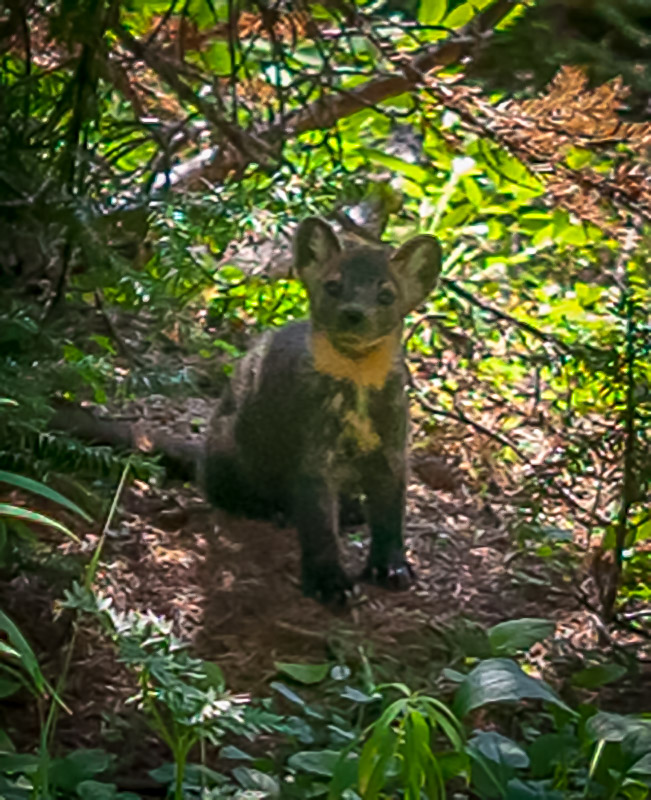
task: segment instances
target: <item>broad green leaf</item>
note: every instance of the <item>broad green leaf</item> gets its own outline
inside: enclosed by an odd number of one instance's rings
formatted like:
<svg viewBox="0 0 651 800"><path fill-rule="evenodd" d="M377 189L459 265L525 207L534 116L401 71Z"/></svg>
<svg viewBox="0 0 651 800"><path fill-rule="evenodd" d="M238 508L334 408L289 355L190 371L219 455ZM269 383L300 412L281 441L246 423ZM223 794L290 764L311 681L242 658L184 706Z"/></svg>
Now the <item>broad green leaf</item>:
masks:
<svg viewBox="0 0 651 800"><path fill-rule="evenodd" d="M9 472L0 470L0 481L41 496L64 507L83 518L86 522L92 522L91 517L77 505L61 494L42 483L24 476Z"/></svg>
<svg viewBox="0 0 651 800"><path fill-rule="evenodd" d="M322 750L320 751L300 751L292 755L288 760L288 764L292 769L331 778L341 757L340 751L334 750ZM357 761L356 757L350 754L349 759L354 760L356 765Z"/></svg>
<svg viewBox="0 0 651 800"><path fill-rule="evenodd" d="M639 758L651 752L651 724L651 720L647 719L642 721L647 723L645 727L638 728L626 735L621 744L622 751L629 757L634 760Z"/></svg>
<svg viewBox="0 0 651 800"><path fill-rule="evenodd" d="M0 699L10 696L14 694L21 688L21 684L19 682L12 680L8 678L0 677Z"/></svg>
<svg viewBox="0 0 651 800"><path fill-rule="evenodd" d="M638 526L636 533L636 541L644 541L651 538L651 519L649 519L644 522Z"/></svg>
<svg viewBox="0 0 651 800"><path fill-rule="evenodd" d="M447 0L421 0L418 11L418 22L424 25L437 25L444 17L447 11Z"/></svg>
<svg viewBox="0 0 651 800"><path fill-rule="evenodd" d="M491 761L515 768L525 768L529 766L529 758L524 750L514 741L494 731L479 731L468 743L469 747Z"/></svg>
<svg viewBox="0 0 651 800"><path fill-rule="evenodd" d="M647 753L632 766L629 771L632 774L643 775L647 777L651 776L651 753Z"/></svg>
<svg viewBox="0 0 651 800"><path fill-rule="evenodd" d="M114 784L104 783L92 780L86 780L78 784L75 791L81 800L115 800L119 797L124 800L124 795L118 795L117 786Z"/></svg>
<svg viewBox="0 0 651 800"><path fill-rule="evenodd" d="M600 711L589 719L586 725L586 732L593 741L619 742L629 735L645 735L651 728L651 721L632 716L626 716L604 711Z"/></svg>
<svg viewBox="0 0 651 800"><path fill-rule="evenodd" d="M262 771L246 767L236 767L233 771L233 775L243 788L262 793L261 795L256 794L258 797L271 799L280 797L280 787L276 779L272 776Z"/></svg>
<svg viewBox="0 0 651 800"><path fill-rule="evenodd" d="M456 693L453 705L453 709L457 716L462 717L472 710L490 703L501 702L515 702L525 699L536 699L559 706L567 711L571 711L556 695L549 686L542 681L526 675L516 663L504 658L494 658L482 662L468 674Z"/></svg>
<svg viewBox="0 0 651 800"><path fill-rule="evenodd" d="M45 525L59 530L77 542L81 541L76 535L66 527L57 521L39 513L31 511L27 509L3 503L0 503L0 518L5 517L17 519L28 522Z"/></svg>
<svg viewBox="0 0 651 800"><path fill-rule="evenodd" d="M583 688L594 689L617 680L627 673L627 669L624 665L612 663L588 667L574 674L571 681L575 685Z"/></svg>
<svg viewBox="0 0 651 800"><path fill-rule="evenodd" d="M39 757L35 755L24 753L0 753L0 774L31 773L36 771L40 763Z"/></svg>
<svg viewBox="0 0 651 800"><path fill-rule="evenodd" d="M528 750L531 766L531 775L535 778L543 778L553 775L555 767L559 764L569 766L578 752L579 744L577 737L571 733L548 733L537 737L530 746Z"/></svg>
<svg viewBox="0 0 651 800"><path fill-rule="evenodd" d="M506 794L504 796L504 800L564 800L564 795L560 792L552 789L544 783L529 781L525 782L517 778L513 778L508 782Z"/></svg>
<svg viewBox="0 0 651 800"><path fill-rule="evenodd" d="M513 655L520 651L526 651L534 644L545 639L555 631L555 623L549 620L538 618L522 618L514 620L510 620L497 624L488 630L488 635L493 655L497 656L508 655Z"/></svg>
<svg viewBox="0 0 651 800"><path fill-rule="evenodd" d="M49 779L51 783L64 792L73 792L80 782L91 779L107 770L115 760L115 757L100 749L80 749L72 752L63 758L52 760L49 771Z"/></svg>
<svg viewBox="0 0 651 800"><path fill-rule="evenodd" d="M305 664L295 663L275 662L274 665L277 671L304 685L316 684L324 680L328 675L330 668L330 664Z"/></svg>

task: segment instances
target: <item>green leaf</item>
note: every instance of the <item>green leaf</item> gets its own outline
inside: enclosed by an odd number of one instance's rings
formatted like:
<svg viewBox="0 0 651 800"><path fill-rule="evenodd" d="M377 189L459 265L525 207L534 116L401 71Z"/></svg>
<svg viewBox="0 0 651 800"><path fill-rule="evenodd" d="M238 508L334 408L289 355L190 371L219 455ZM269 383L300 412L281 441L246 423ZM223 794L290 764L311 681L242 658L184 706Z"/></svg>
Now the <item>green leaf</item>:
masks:
<svg viewBox="0 0 651 800"><path fill-rule="evenodd" d="M651 775L651 753L647 753L632 766L629 771L632 774L643 775L647 777Z"/></svg>
<svg viewBox="0 0 651 800"><path fill-rule="evenodd" d="M513 655L520 651L526 651L534 644L550 636L554 632L555 623L549 620L537 618L521 618L500 623L489 629L488 634L492 652L494 656Z"/></svg>
<svg viewBox="0 0 651 800"><path fill-rule="evenodd" d="M359 797L357 794L352 792L352 787L357 785L359 756L343 750L339 754L339 759L334 768L333 775L329 785L328 800L339 800L343 797L348 797L352 800Z"/></svg>
<svg viewBox="0 0 651 800"><path fill-rule="evenodd" d="M320 751L300 751L292 755L288 760L288 764L292 769L331 778L341 757L341 752L334 750L322 750Z"/></svg>
<svg viewBox="0 0 651 800"><path fill-rule="evenodd" d="M80 749L72 752L63 758L52 760L49 771L49 779L51 783L64 792L72 792L78 784L106 771L115 760L113 756L100 749Z"/></svg>
<svg viewBox="0 0 651 800"><path fill-rule="evenodd" d="M232 745L228 745L223 747L222 747L219 753L220 758L236 760L247 760L249 761L254 760L252 756L239 748Z"/></svg>
<svg viewBox="0 0 651 800"><path fill-rule="evenodd" d="M88 522L92 522L91 517L77 505L61 494L42 483L21 475L0 470L0 481L41 496L66 508L81 517Z"/></svg>
<svg viewBox="0 0 651 800"><path fill-rule="evenodd" d="M36 655L16 624L11 619L7 614L0 610L0 630L6 634L11 645L18 655L21 666L30 676L37 690L41 693L45 692L46 684L45 679L41 671Z"/></svg>
<svg viewBox="0 0 651 800"><path fill-rule="evenodd" d="M215 689L219 692L223 692L225 688L225 681L223 673L220 667L216 663L208 661L202 661L202 669L206 677L206 682L208 686Z"/></svg>
<svg viewBox="0 0 651 800"><path fill-rule="evenodd" d="M380 727L365 744L360 756L358 772L360 790L365 800L376 800L382 787L386 782L389 765L396 751L398 739L395 733L388 727Z"/></svg>
<svg viewBox="0 0 651 800"><path fill-rule="evenodd" d="M472 3L466 2L457 7L449 14L444 18L444 25L448 28L455 29L464 26L473 19L476 13Z"/></svg>
<svg viewBox="0 0 651 800"><path fill-rule="evenodd" d="M71 531L59 522L39 513L31 511L27 509L3 503L0 503L0 518L5 517L17 519L28 522L45 525L59 530L78 543L80 539Z"/></svg>
<svg viewBox="0 0 651 800"><path fill-rule="evenodd" d="M530 781L524 782L517 778L513 778L508 782L506 794L504 796L504 800L563 800L564 796L562 793L551 789L544 784Z"/></svg>
<svg viewBox="0 0 651 800"><path fill-rule="evenodd" d="M346 686L340 695L343 699L348 699L356 703L362 704L366 704L378 699L380 695L370 696L352 687Z"/></svg>
<svg viewBox="0 0 651 800"><path fill-rule="evenodd" d="M316 684L324 680L328 675L330 668L330 664L305 664L295 663L275 662L274 665L277 671L291 678L297 682L306 685Z"/></svg>
<svg viewBox="0 0 651 800"><path fill-rule="evenodd" d="M360 154L366 157L370 162L382 165L410 179L419 184L425 184L432 178L427 170L415 164L412 164L397 157L372 148L359 148Z"/></svg>
<svg viewBox="0 0 651 800"><path fill-rule="evenodd" d="M461 180L461 184L468 199L476 208L480 208L482 204L482 192L475 180L470 177L463 177Z"/></svg>
<svg viewBox="0 0 651 800"><path fill-rule="evenodd" d="M515 768L525 768L529 766L529 758L526 752L514 741L494 731L480 731L468 742L468 746L488 759L499 764L503 764Z"/></svg>
<svg viewBox="0 0 651 800"><path fill-rule="evenodd" d="M222 40L214 41L206 51L202 53L202 59L212 72L220 76L225 76L229 74L231 70L231 58L228 43Z"/></svg>
<svg viewBox="0 0 651 800"><path fill-rule="evenodd" d="M651 518L641 524L637 527L636 536L636 541L643 541L651 538Z"/></svg>
<svg viewBox="0 0 651 800"><path fill-rule="evenodd" d="M118 796L117 786L114 784L109 784L91 780L81 781L76 788L77 794L82 800L115 800ZM124 798L124 794L119 796Z"/></svg>
<svg viewBox="0 0 651 800"><path fill-rule="evenodd" d="M609 663L588 667L574 674L572 678L572 684L583 688L594 689L617 680L627 673L627 669L624 665L613 663Z"/></svg>
<svg viewBox="0 0 651 800"><path fill-rule="evenodd" d="M600 711L589 719L586 725L586 734L594 741L620 742L630 735L643 735L651 729L651 720L646 720L633 716L626 716L608 712Z"/></svg>
<svg viewBox="0 0 651 800"><path fill-rule="evenodd" d="M39 757L31 754L11 753L0 753L0 775L22 773L31 773L36 771L40 763Z"/></svg>
<svg viewBox="0 0 651 800"><path fill-rule="evenodd" d="M515 702L525 699L536 699L559 706L571 713L571 711L544 682L526 675L515 662L502 658L494 658L482 662L468 674L456 693L453 705L453 709L457 716L462 717L472 710L490 703L501 702Z"/></svg>
<svg viewBox="0 0 651 800"><path fill-rule="evenodd" d="M270 687L284 696L287 700L300 706L305 707L306 705L305 701L297 694L284 684L277 682L271 682Z"/></svg>
<svg viewBox="0 0 651 800"><path fill-rule="evenodd" d="M424 25L437 25L444 17L447 11L447 0L421 0L418 11L418 22Z"/></svg>
<svg viewBox="0 0 651 800"><path fill-rule="evenodd" d="M217 274L217 277L227 282L239 283L244 280L245 276L241 268L231 265L225 265L220 268Z"/></svg>
<svg viewBox="0 0 651 800"><path fill-rule="evenodd" d="M537 737L529 748L529 755L531 762L531 775L535 778L540 778L552 776L557 765L569 766L578 753L579 745L577 737L571 733L549 733Z"/></svg>
<svg viewBox="0 0 651 800"><path fill-rule="evenodd" d="M21 687L20 683L7 678L0 677L0 699L11 696L17 692Z"/></svg>
<svg viewBox="0 0 651 800"><path fill-rule="evenodd" d="M261 771L246 767L238 767L233 770L233 775L243 788L249 790L262 793L261 798L276 798L280 797L280 788L276 779L270 775Z"/></svg>

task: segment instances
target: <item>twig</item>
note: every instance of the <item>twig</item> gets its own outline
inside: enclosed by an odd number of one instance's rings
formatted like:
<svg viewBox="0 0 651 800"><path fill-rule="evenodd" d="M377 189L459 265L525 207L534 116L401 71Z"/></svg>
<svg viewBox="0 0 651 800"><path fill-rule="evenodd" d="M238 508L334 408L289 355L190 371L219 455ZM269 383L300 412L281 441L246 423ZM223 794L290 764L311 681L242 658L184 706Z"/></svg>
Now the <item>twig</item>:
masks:
<svg viewBox="0 0 651 800"><path fill-rule="evenodd" d="M482 424L465 415L466 414L458 409L454 412L437 408L423 397L411 374L410 373L408 382L410 386L416 394L416 398L420 405L427 411L432 414L456 420L474 428L479 432L485 435L504 446L509 448L525 463L533 469L535 466L531 460L510 440L502 434L496 432L491 430Z"/></svg>
<svg viewBox="0 0 651 800"><path fill-rule="evenodd" d="M456 420L472 427L479 432L504 446L509 447L518 457L524 463L532 470L532 475L537 479L537 465L511 440L503 435L490 429L469 417L457 408L454 412L437 408L422 397L410 373L408 382L410 387L416 392L416 399L425 410L432 414ZM576 511L591 518L601 526L609 525L609 520L597 512L583 508L579 502L573 497L571 493L557 483L553 483L552 488L562 499ZM550 487L546 486L546 491L549 492Z"/></svg>
<svg viewBox="0 0 651 800"><path fill-rule="evenodd" d="M554 336L538 329L526 322L518 319L507 313L495 307L490 305L479 299L465 289L459 286L457 282L449 278L442 278L441 281L454 292L467 301L497 318L516 326L538 339L553 346L566 353L571 352L571 348Z"/></svg>
<svg viewBox="0 0 651 800"><path fill-rule="evenodd" d="M121 354L131 363L135 365L140 365L141 361L131 348L121 336L114 324L105 308L103 295L100 289L95 289L94 292L95 305L103 320L110 336L115 343Z"/></svg>

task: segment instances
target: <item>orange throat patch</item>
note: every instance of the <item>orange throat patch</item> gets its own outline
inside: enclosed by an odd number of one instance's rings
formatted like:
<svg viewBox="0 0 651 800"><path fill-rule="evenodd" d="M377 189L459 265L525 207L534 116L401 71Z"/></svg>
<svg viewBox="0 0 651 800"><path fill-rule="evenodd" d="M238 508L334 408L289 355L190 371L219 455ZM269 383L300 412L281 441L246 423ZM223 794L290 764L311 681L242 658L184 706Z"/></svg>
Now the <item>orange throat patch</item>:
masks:
<svg viewBox="0 0 651 800"><path fill-rule="evenodd" d="M312 332L311 349L315 368L318 372L329 375L337 379L345 379L360 387L372 387L378 389L384 385L388 375L395 363L396 353L398 349L400 336L398 330L383 338L369 353L358 358L349 358L336 349L332 344L324 332Z"/></svg>

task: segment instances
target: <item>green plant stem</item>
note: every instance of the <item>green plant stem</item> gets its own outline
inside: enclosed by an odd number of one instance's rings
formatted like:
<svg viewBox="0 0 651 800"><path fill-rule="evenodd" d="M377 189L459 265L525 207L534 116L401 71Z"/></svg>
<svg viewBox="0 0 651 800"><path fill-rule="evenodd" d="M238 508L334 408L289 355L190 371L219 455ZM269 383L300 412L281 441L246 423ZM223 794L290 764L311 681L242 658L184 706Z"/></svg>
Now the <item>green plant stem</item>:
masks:
<svg viewBox="0 0 651 800"><path fill-rule="evenodd" d="M159 712L155 702L150 695L147 686L148 680L146 677L143 682L142 678L141 681L144 703L148 708L158 727L158 731L161 737L174 753L176 749L175 738L168 730L163 719Z"/></svg>
<svg viewBox="0 0 651 800"><path fill-rule="evenodd" d="M175 735L176 745L173 750L175 765L175 783L174 796L175 800L183 800L183 783L185 776L188 755L191 748L196 741L196 737L190 732L186 732L185 735L179 734Z"/></svg>
<svg viewBox="0 0 651 800"><path fill-rule="evenodd" d="M105 540L118 504L131 464L130 456L125 463L117 489L114 494L111 506L97 544L86 571L84 586L89 592L96 577L97 568Z"/></svg>
<svg viewBox="0 0 651 800"><path fill-rule="evenodd" d="M124 485L130 464L130 460L127 460L118 486L114 494L110 509L101 534L86 571L84 584L86 589L90 590L95 577L102 546L116 510ZM49 757L49 753L58 717L58 703L53 700L50 704L44 726L41 733L40 755L44 762L39 767L39 773L45 767ZM69 671L79 629L77 618L73 623L71 636L66 652L64 664L56 685L56 696L61 696ZM43 774L42 778L47 783L47 775Z"/></svg>
<svg viewBox="0 0 651 800"><path fill-rule="evenodd" d="M583 796L585 798L589 797L588 793L592 779L598 765L602 753L606 744L605 740L599 740L596 745L589 767L588 778L584 787Z"/></svg>

